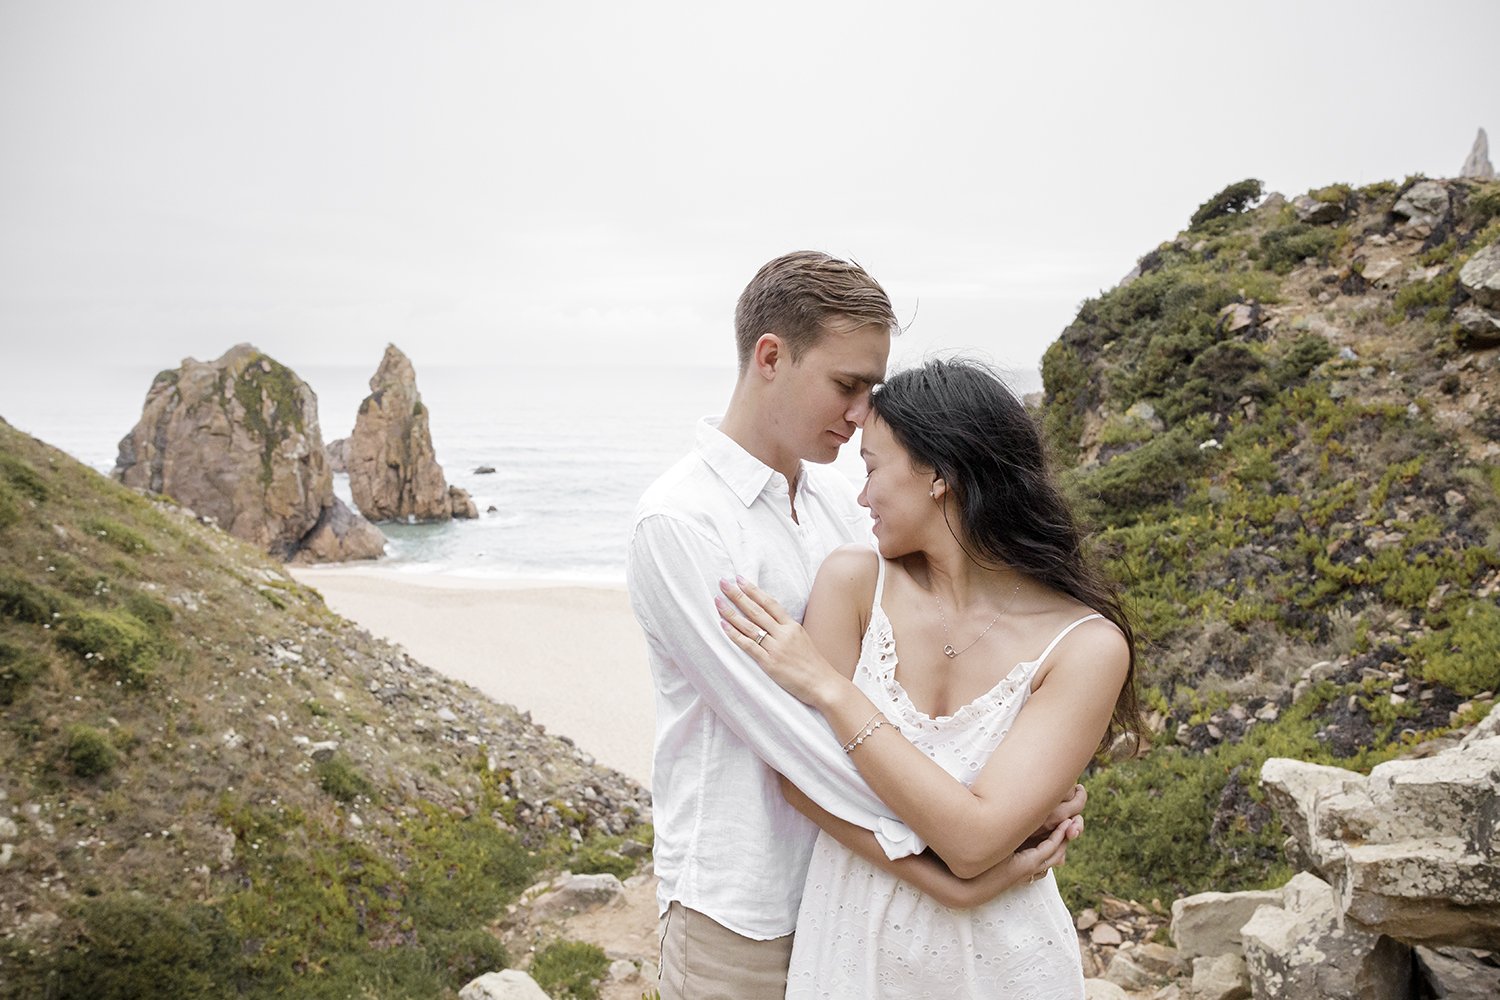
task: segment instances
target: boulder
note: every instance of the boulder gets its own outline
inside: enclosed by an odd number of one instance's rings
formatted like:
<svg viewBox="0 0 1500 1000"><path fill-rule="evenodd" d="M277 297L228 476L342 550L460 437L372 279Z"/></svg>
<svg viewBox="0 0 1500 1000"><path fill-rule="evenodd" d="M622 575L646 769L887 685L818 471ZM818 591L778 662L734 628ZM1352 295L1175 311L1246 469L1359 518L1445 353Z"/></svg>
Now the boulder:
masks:
<svg viewBox="0 0 1500 1000"><path fill-rule="evenodd" d="M349 439L348 460L351 493L360 512L372 520L448 520L452 515L452 504L442 469L436 461L428 423L428 411L422 403L411 361L394 345L388 345L380 366L370 380L371 394L361 403L353 433Z"/></svg>
<svg viewBox="0 0 1500 1000"><path fill-rule="evenodd" d="M1338 903L1331 885L1304 871L1283 886L1282 906L1261 906L1243 928L1244 956L1254 996L1293 1000L1407 1000L1411 974L1411 949L1348 918L1341 920Z"/></svg>
<svg viewBox="0 0 1500 1000"><path fill-rule="evenodd" d="M325 445L325 451L331 473L348 474L348 451L349 439L345 437L329 442Z"/></svg>
<svg viewBox="0 0 1500 1000"><path fill-rule="evenodd" d="M1310 865L1334 884L1340 913L1378 932L1416 945L1493 948L1500 944L1500 737L1485 735L1425 758L1388 761L1373 769L1367 779L1353 772L1279 759L1268 760L1261 773L1270 801Z"/></svg>
<svg viewBox="0 0 1500 1000"><path fill-rule="evenodd" d="M542 919L561 917L590 910L620 898L624 892L624 886L615 875L607 873L600 874L568 875L555 880L531 905L532 917Z"/></svg>
<svg viewBox="0 0 1500 1000"><path fill-rule="evenodd" d="M1259 317L1259 308L1257 303L1232 303L1223 307L1219 313L1221 329L1227 333L1232 333L1255 325Z"/></svg>
<svg viewBox="0 0 1500 1000"><path fill-rule="evenodd" d="M1442 182L1430 180L1422 180L1412 185L1396 202L1392 210L1396 215L1404 217L1410 225L1435 227L1449 217L1451 209L1448 191Z"/></svg>
<svg viewBox="0 0 1500 1000"><path fill-rule="evenodd" d="M1280 890L1259 890L1232 893L1206 892L1173 901L1170 933L1180 952L1187 957L1239 954L1241 950L1240 930L1260 906L1280 906L1282 896Z"/></svg>
<svg viewBox="0 0 1500 1000"><path fill-rule="evenodd" d="M1300 222L1312 224L1321 224L1334 222L1340 220L1344 214L1343 204L1336 202L1321 201L1306 194L1295 197L1291 202Z"/></svg>
<svg viewBox="0 0 1500 1000"><path fill-rule="evenodd" d="M1495 243L1481 249L1466 262L1459 272L1459 280L1464 290L1478 305L1493 309L1500 309L1500 243Z"/></svg>
<svg viewBox="0 0 1500 1000"><path fill-rule="evenodd" d="M360 559L375 559L383 556L387 540L377 527L350 509L338 497L332 497L330 506L325 507L316 525L304 538L292 561L298 563L338 562Z"/></svg>
<svg viewBox="0 0 1500 1000"><path fill-rule="evenodd" d="M1493 180L1496 176L1495 170L1489 159L1488 141L1486 131L1481 127L1478 131L1474 144L1459 173L1460 178L1483 180Z"/></svg>
<svg viewBox="0 0 1500 1000"><path fill-rule="evenodd" d="M120 443L113 476L127 486L162 494L214 521L226 531L281 558L290 558L333 501L331 477L319 428L316 395L295 373L248 344L239 344L211 363L186 358L178 368L159 373L148 392L140 421Z"/></svg>
<svg viewBox="0 0 1500 1000"><path fill-rule="evenodd" d="M527 973L513 969L507 969L502 971L487 973L469 982L459 993L459 1000L549 1000L548 996Z"/></svg>
<svg viewBox="0 0 1500 1000"><path fill-rule="evenodd" d="M1454 314L1455 321L1466 336L1467 343L1474 346L1492 346L1500 343L1500 313L1490 311L1469 303L1460 307Z"/></svg>
<svg viewBox="0 0 1500 1000"><path fill-rule="evenodd" d="M1198 957L1193 960L1192 985L1192 996L1197 1000L1247 1000L1251 995L1250 979L1245 960L1237 952L1213 956Z"/></svg>
<svg viewBox="0 0 1500 1000"><path fill-rule="evenodd" d="M1493 1000L1500 995L1500 959L1494 953L1452 948L1430 949L1418 946L1415 952L1420 971L1438 1000Z"/></svg>
<svg viewBox="0 0 1500 1000"><path fill-rule="evenodd" d="M478 519L479 513L477 506L467 491L455 486L448 486L448 493L450 512L450 516L455 519Z"/></svg>
<svg viewBox="0 0 1500 1000"><path fill-rule="evenodd" d="M1376 256L1368 259L1363 262L1360 272L1365 281L1379 285L1402 269L1404 265L1400 259L1389 256Z"/></svg>
<svg viewBox="0 0 1500 1000"><path fill-rule="evenodd" d="M1089 978L1084 980L1084 1000L1131 1000L1130 994L1114 983L1105 979Z"/></svg>

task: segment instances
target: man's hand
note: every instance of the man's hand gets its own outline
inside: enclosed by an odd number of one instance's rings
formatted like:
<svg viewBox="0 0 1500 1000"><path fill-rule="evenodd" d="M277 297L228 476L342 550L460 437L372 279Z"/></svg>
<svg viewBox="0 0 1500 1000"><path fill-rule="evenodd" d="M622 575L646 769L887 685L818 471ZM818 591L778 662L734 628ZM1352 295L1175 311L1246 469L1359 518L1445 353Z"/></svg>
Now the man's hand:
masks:
<svg viewBox="0 0 1500 1000"><path fill-rule="evenodd" d="M1076 832L1069 837L1069 841L1083 832L1083 819L1082 815L1087 799L1087 793L1083 785L1075 784L1071 795L1052 810L1044 821L1042 826L1025 840L1021 846L1021 850L1033 848L1046 841L1057 827L1066 821L1076 819Z"/></svg>

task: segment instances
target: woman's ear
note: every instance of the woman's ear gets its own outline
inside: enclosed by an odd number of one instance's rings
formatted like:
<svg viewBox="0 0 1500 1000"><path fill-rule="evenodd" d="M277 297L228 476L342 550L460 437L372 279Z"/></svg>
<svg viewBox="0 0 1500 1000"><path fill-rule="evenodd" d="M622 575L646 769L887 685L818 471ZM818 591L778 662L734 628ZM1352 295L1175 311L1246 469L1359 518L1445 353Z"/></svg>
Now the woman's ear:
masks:
<svg viewBox="0 0 1500 1000"><path fill-rule="evenodd" d="M930 495L933 499L941 501L944 497L947 491L947 485L944 479L940 477L935 477L930 491Z"/></svg>

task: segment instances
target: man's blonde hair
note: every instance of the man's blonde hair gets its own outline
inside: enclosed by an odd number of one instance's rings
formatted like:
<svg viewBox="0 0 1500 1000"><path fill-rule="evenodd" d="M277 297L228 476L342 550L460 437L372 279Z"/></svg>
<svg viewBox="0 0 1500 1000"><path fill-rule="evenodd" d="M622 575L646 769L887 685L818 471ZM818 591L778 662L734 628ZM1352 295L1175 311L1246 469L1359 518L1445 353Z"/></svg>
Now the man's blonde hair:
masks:
<svg viewBox="0 0 1500 1000"><path fill-rule="evenodd" d="M745 372L758 340L767 333L776 333L786 344L794 362L824 335L827 321L844 317L860 325L880 325L894 334L900 330L889 299L882 287L859 265L816 251L799 251L780 256L764 265L742 292L735 309L735 328L739 370Z"/></svg>

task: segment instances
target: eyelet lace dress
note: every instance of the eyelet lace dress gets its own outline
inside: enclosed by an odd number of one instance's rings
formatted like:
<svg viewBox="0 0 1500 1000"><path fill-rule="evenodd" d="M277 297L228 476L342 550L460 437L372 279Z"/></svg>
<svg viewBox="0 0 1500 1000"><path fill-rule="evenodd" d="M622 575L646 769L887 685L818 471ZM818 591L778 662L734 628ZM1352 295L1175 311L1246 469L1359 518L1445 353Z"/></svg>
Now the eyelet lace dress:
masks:
<svg viewBox="0 0 1500 1000"><path fill-rule="evenodd" d="M787 1000L827 1000L932 998L936 1000L1080 1000L1085 994L1076 931L1051 873L1036 882L1019 884L985 905L971 910L952 910L855 855L825 833L817 840L799 911L787 992ZM853 681L902 732L905 737L965 785L972 784L1021 711L1036 672L1056 645L1079 624L1103 616L1090 614L1064 627L1036 660L1020 663L992 689L951 715L933 718L917 710L895 676L897 662L892 627L880 604L886 567L881 559L871 615Z"/></svg>

